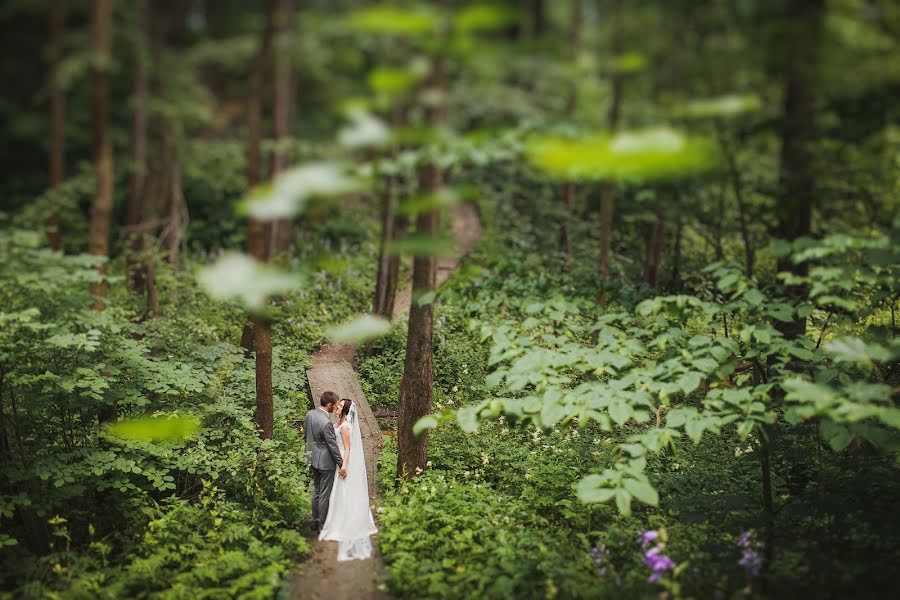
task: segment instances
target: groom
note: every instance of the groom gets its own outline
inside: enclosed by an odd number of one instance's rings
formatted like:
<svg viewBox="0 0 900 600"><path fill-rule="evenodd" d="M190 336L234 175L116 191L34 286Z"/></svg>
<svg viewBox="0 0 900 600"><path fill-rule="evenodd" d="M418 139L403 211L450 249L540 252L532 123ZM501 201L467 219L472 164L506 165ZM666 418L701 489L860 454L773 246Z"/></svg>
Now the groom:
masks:
<svg viewBox="0 0 900 600"><path fill-rule="evenodd" d="M340 399L335 392L325 391L320 398L320 407L309 410L304 421L304 428L308 462L313 475L314 490L312 496L312 507L313 529L317 533L327 517L336 468L343 466L341 454L337 444L336 435L329 414L333 412ZM345 476L343 470L341 476Z"/></svg>

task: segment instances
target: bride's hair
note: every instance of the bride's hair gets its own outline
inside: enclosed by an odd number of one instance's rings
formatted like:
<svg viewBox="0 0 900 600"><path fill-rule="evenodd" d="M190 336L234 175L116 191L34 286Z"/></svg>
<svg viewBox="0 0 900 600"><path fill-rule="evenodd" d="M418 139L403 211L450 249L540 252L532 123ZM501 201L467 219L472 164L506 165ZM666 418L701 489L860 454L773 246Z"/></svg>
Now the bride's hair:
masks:
<svg viewBox="0 0 900 600"><path fill-rule="evenodd" d="M352 405L352 400L345 398L341 400L340 417L342 419L346 418L350 411L351 403Z"/></svg>

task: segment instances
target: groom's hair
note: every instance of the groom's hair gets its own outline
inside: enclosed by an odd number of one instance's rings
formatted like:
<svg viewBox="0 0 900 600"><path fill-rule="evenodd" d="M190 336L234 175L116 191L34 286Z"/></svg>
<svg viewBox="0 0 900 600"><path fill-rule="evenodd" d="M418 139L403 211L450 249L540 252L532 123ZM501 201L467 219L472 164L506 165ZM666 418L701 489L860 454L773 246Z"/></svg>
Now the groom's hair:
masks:
<svg viewBox="0 0 900 600"><path fill-rule="evenodd" d="M320 405L325 406L329 404L334 404L338 402L340 398L335 392L331 391L326 391L321 395L320 400Z"/></svg>

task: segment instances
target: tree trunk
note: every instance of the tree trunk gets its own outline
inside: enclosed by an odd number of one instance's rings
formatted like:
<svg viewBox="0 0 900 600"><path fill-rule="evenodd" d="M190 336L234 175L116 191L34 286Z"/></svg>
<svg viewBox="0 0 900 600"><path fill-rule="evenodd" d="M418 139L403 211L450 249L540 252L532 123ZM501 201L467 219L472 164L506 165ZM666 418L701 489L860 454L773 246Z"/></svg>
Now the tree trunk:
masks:
<svg viewBox="0 0 900 600"><path fill-rule="evenodd" d="M661 205L657 210L655 222L649 236L647 250L644 275L645 282L654 288L658 286L659 275L664 244L664 236L666 220L666 213L665 206Z"/></svg>
<svg viewBox="0 0 900 600"><path fill-rule="evenodd" d="M379 258L376 278L375 295L372 313L391 320L392 314L388 312L388 290L389 266L392 256L387 253L387 245L394 237L395 214L394 209L396 199L397 175L390 175L385 178L385 189L382 198L381 215L382 227L379 250Z"/></svg>
<svg viewBox="0 0 900 600"><path fill-rule="evenodd" d="M139 36L135 48L135 58L132 88L131 154L132 166L129 185L129 194L126 211L126 228L130 241L129 271L131 275L131 288L137 294L144 294L146 274L145 265L147 261L142 255L144 250L144 233L142 226L144 216L143 203L145 185L147 177L146 151L147 145L149 79L146 55L150 44L150 34L148 28L150 16L150 0L138 0L136 7L136 14Z"/></svg>
<svg viewBox="0 0 900 600"><path fill-rule="evenodd" d="M679 292L681 289L681 275L680 271L681 265L681 250L684 224L681 216L679 213L676 217L676 229L671 272L671 284L674 291Z"/></svg>
<svg viewBox="0 0 900 600"><path fill-rule="evenodd" d="M254 342L256 358L256 401L255 420L260 433L260 438L264 440L273 439L274 408L272 386L272 341L269 326L262 318L254 318Z"/></svg>
<svg viewBox="0 0 900 600"><path fill-rule="evenodd" d="M609 280L609 260L612 244L614 211L615 207L615 189L612 183L607 183L602 186L601 197L600 220L600 247L598 265L598 271L601 287L598 303L603 304L605 300L605 287ZM623 88L623 77L617 68L613 75L611 85L611 98L608 116L608 127L610 134L614 133L618 127ZM614 17L615 21L614 28L613 53L614 57L620 57L623 51L623 15L623 0L616 0Z"/></svg>
<svg viewBox="0 0 900 600"><path fill-rule="evenodd" d="M815 191L815 179L813 171L813 147L815 136L816 77L821 33L824 14L824 0L792 0L788 6L791 35L787 37L784 110L780 164L780 190L777 211L777 236L788 241L809 235ZM798 317L789 323L777 323L778 329L789 339L805 333L807 319ZM787 271L799 276L806 275L807 263L794 264L788 256L778 260L778 271ZM806 296L804 286L788 285L785 292L797 300Z"/></svg>
<svg viewBox="0 0 900 600"><path fill-rule="evenodd" d="M169 265L173 270L177 268L180 247L182 242L183 233L186 222L186 215L187 211L184 197L180 164L175 157L175 149L170 147L170 161L167 171L167 196L168 200L167 211L167 232L165 243Z"/></svg>
<svg viewBox="0 0 900 600"><path fill-rule="evenodd" d="M113 204L113 162L111 142L108 132L107 119L109 100L109 86L108 69L110 58L110 34L112 14L112 0L94 0L93 9L92 52L92 134L94 169L96 182L95 193L92 201L89 240L89 253L96 256L108 257L108 250ZM94 307L97 311L106 308L103 298L106 294L107 286L105 279L106 265L99 268L104 280L91 284L91 292L97 296Z"/></svg>
<svg viewBox="0 0 900 600"><path fill-rule="evenodd" d="M49 26L50 60L49 77L50 121L49 188L56 189L64 178L65 110L65 97L60 85L59 76L62 51L62 37L65 13L63 0L56 0L51 3ZM47 222L49 247L55 251L61 250L61 236L59 228L60 220L58 210L54 204Z"/></svg>
<svg viewBox="0 0 900 600"><path fill-rule="evenodd" d="M272 180L287 167L288 161L288 153L284 146L290 138L290 123L292 92L292 71L291 56L289 51L293 28L294 4L292 0L278 0L273 8L274 13L273 18L276 28L274 63L274 86L273 131L275 142L275 148L272 153L270 166ZM292 218L274 220L269 241L268 258L289 250L292 237Z"/></svg>
<svg viewBox="0 0 900 600"><path fill-rule="evenodd" d="M571 267L572 244L571 229L572 213L576 188L574 182L565 182L562 191L562 196L564 207L564 214L560 229L560 243L563 254L563 270L568 272ZM581 39L583 15L583 0L571 0L570 29L570 58L574 69L581 51ZM566 108L566 114L571 119L576 113L578 101L578 85L577 76L573 75Z"/></svg>
<svg viewBox="0 0 900 600"><path fill-rule="evenodd" d="M260 183L261 175L261 140L262 102L264 82L264 72L271 46L274 26L274 3L269 1L266 16L266 20L258 53L254 63L250 78L250 96L248 102L248 187L252 188ZM256 380L256 401L255 420L262 440L273 438L274 407L272 389L272 342L269 326L262 317L254 316L252 320L253 340L253 350L256 356L255 374ZM263 223L251 217L248 224L248 248L252 258L264 263L267 259L266 227Z"/></svg>
<svg viewBox="0 0 900 600"><path fill-rule="evenodd" d="M431 256L415 256L413 262L412 289L404 370L399 389L397 438L398 444L397 477L413 478L426 468L428 438L427 433L417 437L413 432L414 425L422 417L431 412L433 399L433 375L432 370L433 348L433 302L421 305L419 299L434 288L436 276L436 259ZM442 172L436 164L426 164L419 167L418 178L420 193L435 194L442 188ZM428 88L439 92L434 95L441 98L446 88L443 56L439 53L433 56ZM420 236L434 237L438 230L439 213L433 209L418 215L416 230ZM438 102L425 107L425 126L437 127L444 119L444 106Z"/></svg>
<svg viewBox="0 0 900 600"><path fill-rule="evenodd" d="M433 397L433 378L432 367L433 345L433 302L419 307L418 299L433 289L436 273L436 260L430 256L416 256L413 261L412 289L404 370L399 390L398 411L398 451L397 474L410 479L426 468L428 435L416 436L413 432L413 427L418 420L431 412ZM441 187L441 173L438 167L424 164L419 171L419 183L423 193L436 192ZM438 214L436 210L431 210L418 216L416 230L417 234L424 236L435 236L438 229Z"/></svg>
<svg viewBox="0 0 900 600"><path fill-rule="evenodd" d="M386 318L393 319L399 282L401 259L400 255L395 254L390 256L387 265L385 314ZM394 239L400 239L405 238L408 227L408 219L403 215L395 214L392 234Z"/></svg>

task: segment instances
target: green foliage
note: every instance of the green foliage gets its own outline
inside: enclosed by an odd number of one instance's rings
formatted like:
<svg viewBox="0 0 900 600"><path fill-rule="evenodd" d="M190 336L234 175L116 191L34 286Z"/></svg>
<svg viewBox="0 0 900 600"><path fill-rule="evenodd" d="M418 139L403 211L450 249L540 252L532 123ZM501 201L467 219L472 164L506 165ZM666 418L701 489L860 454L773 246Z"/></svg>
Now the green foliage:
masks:
<svg viewBox="0 0 900 600"><path fill-rule="evenodd" d="M695 137L690 137L669 128L655 128L638 131L619 133L613 136L603 135L580 139L540 138L532 142L528 149L528 157L535 165L556 177L566 179L612 181L655 181L687 178L715 167L718 159L715 147L705 140Z"/></svg>

